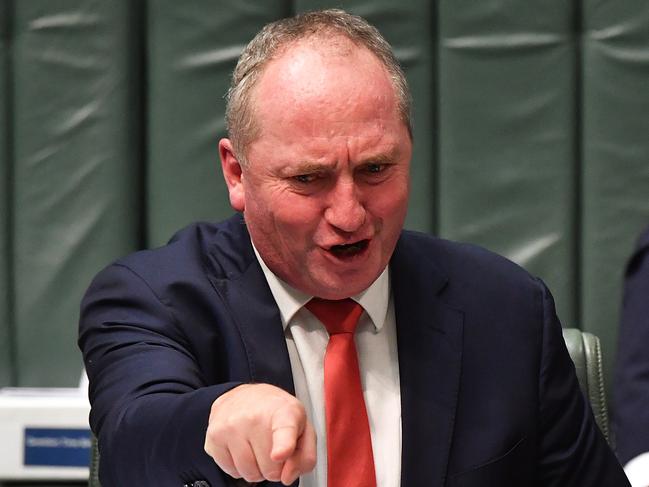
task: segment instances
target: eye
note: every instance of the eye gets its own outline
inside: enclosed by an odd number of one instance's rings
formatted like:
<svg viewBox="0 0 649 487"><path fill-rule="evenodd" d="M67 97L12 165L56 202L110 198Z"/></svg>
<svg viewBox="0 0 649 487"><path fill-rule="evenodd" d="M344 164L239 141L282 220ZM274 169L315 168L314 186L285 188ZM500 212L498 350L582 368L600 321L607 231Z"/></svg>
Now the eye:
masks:
<svg viewBox="0 0 649 487"><path fill-rule="evenodd" d="M382 172L385 169L386 165L384 164L375 163L371 163L366 166L366 172L374 174Z"/></svg>
<svg viewBox="0 0 649 487"><path fill-rule="evenodd" d="M303 184L307 184L313 182L317 179L317 174L301 174L299 175L293 176L292 179L297 182Z"/></svg>
<svg viewBox="0 0 649 487"><path fill-rule="evenodd" d="M390 169L393 164L391 161L376 160L373 162L367 162L359 167L357 171L357 177L359 177L359 181L363 181L364 183L373 185L380 184L389 179L392 172Z"/></svg>
<svg viewBox="0 0 649 487"><path fill-rule="evenodd" d="M391 164L388 162L370 162L360 167L360 172L367 177L374 179L385 176L387 175L387 171Z"/></svg>

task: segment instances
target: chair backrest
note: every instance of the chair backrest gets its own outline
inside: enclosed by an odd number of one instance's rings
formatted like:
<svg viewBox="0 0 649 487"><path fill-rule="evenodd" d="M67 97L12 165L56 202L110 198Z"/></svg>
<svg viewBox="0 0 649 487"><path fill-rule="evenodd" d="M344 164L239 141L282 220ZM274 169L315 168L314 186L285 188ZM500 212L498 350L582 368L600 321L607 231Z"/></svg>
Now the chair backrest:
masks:
<svg viewBox="0 0 649 487"><path fill-rule="evenodd" d="M563 329L563 335L570 355L575 365L577 376L583 393L589 400L597 423L605 438L610 442L606 401L603 376L602 355L599 337L592 334L573 328Z"/></svg>

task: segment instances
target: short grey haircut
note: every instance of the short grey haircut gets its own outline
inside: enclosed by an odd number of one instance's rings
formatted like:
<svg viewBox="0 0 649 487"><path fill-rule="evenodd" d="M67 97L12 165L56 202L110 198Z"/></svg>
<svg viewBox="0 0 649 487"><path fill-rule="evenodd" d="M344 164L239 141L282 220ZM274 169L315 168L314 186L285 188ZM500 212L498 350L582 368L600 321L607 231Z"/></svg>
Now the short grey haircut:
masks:
<svg viewBox="0 0 649 487"><path fill-rule="evenodd" d="M389 44L375 27L359 16L352 15L340 9L330 9L318 11L308 12L267 24L250 42L243 51L233 72L231 83L226 99L226 127L235 153L241 163L246 164L246 148L258 135L259 128L256 122L253 105L251 101L253 89L259 81L267 63L282 54L288 46L301 40L336 35L345 37L358 46L364 47L376 56L386 69L393 85L397 101L397 110L412 139L411 106L411 96L406 78Z"/></svg>

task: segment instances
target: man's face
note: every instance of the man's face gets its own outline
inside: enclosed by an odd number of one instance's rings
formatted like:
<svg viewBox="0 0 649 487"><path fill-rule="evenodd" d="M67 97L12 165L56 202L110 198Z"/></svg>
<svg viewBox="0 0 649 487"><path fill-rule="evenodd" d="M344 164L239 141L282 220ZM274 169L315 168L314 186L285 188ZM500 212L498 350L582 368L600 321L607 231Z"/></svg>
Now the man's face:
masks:
<svg viewBox="0 0 649 487"><path fill-rule="evenodd" d="M385 268L392 254L406 215L409 186L409 169L412 147L407 128L399 116L394 90L385 69L370 52L347 43L344 48L316 48L312 42L302 42L269 63L254 91L255 116L260 129L259 135L248 147L247 158L249 165L241 168L241 172L228 182L231 201L236 210L243 211L252 240L267 266L281 279L303 292L328 299L341 299L358 293L367 288ZM234 157L225 138L220 147L225 172L228 155Z"/></svg>

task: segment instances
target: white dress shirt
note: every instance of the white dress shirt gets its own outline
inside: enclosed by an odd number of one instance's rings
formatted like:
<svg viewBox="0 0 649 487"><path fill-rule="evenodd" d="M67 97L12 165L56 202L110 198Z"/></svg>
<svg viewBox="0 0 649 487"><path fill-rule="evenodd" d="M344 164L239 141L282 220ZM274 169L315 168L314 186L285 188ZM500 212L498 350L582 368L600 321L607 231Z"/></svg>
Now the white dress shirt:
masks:
<svg viewBox="0 0 649 487"><path fill-rule="evenodd" d="M649 452L647 452L639 455L629 461L624 467L625 472L632 486L633 487L649 487Z"/></svg>
<svg viewBox="0 0 649 487"><path fill-rule="evenodd" d="M359 358L360 374L370 427L377 485L383 487L398 487L400 483L401 459L401 410L395 315L390 288L389 271L387 267L380 276L366 291L351 297L364 308L355 333L355 341ZM269 270L255 249L255 253L280 311L289 355L296 395L303 404L317 435L317 463L314 470L300 478L300 487L327 487L327 461L324 395L324 357L329 337L325 328L304 306L312 297L293 288L281 280Z"/></svg>

